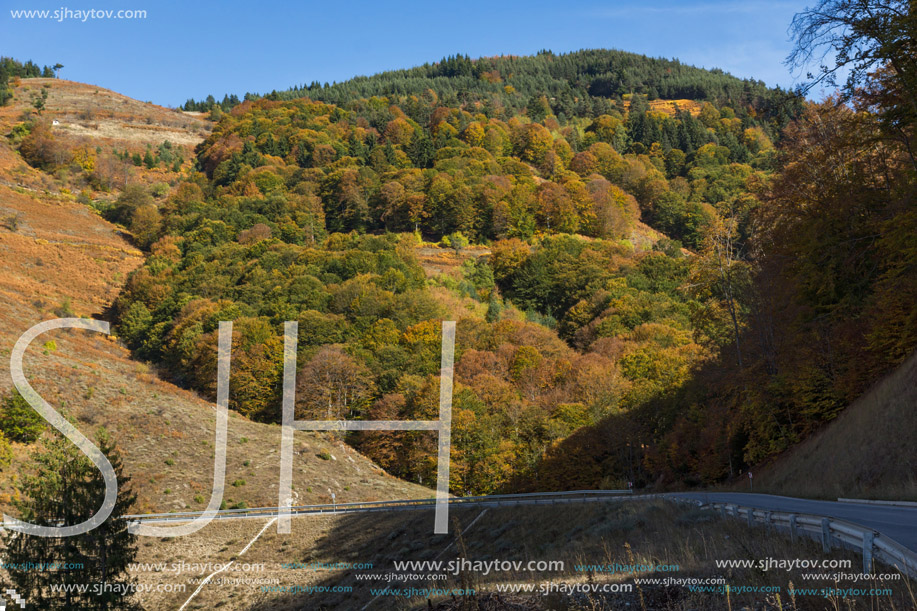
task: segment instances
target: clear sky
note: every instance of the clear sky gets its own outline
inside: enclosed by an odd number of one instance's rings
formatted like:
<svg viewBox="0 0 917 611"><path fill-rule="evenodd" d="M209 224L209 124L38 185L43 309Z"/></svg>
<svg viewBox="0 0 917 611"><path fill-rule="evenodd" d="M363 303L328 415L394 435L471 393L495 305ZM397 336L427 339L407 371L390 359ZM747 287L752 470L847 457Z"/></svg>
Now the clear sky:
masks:
<svg viewBox="0 0 917 611"><path fill-rule="evenodd" d="M507 54L526 55L546 48L558 53L586 48L612 48L675 59L702 67L719 67L737 76L758 78L770 85L792 86L796 80L782 63L790 47L786 30L794 14L806 7L806 1L758 0L606 0L602 2L525 0L467 0L463 2L307 1L284 3L276 0L240 1L109 0L6 0L0 16L0 54L43 64L63 63L61 77L106 87L138 99L176 107L191 97L277 90L312 81L329 82L437 61L448 54L463 53L474 57ZM62 10L146 10L146 19L14 19L11 10Z"/></svg>

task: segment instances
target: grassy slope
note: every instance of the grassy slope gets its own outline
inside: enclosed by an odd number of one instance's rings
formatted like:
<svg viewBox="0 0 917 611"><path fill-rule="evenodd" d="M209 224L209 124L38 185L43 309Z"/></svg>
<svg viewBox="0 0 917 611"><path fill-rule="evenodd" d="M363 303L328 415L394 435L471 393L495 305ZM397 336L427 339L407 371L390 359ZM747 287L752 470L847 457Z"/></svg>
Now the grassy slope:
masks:
<svg viewBox="0 0 917 611"><path fill-rule="evenodd" d="M841 413L838 418L809 439L791 449L755 474L756 489L760 483L762 491L774 491L782 494L830 498L849 497L917 500L917 418L914 411L917 400L917 353L896 370L877 382L871 389Z"/></svg>
<svg viewBox="0 0 917 611"><path fill-rule="evenodd" d="M141 102L109 90L91 85L67 80L38 78L21 80L19 86L15 87L13 102L0 111L0 116L15 116L28 107L33 96L39 95L43 87L50 88L42 117L59 121L58 132L69 137L84 137L91 140L93 145L115 144L119 147L150 144L155 147L166 140L179 145L193 147L206 136L210 128L209 124L196 113L184 113L149 103Z"/></svg>

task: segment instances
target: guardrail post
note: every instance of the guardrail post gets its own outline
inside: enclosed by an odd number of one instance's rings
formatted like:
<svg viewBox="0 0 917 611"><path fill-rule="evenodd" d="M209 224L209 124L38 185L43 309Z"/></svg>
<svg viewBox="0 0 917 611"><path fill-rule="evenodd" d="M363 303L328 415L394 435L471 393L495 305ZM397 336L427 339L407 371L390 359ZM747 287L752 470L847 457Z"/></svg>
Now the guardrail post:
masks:
<svg viewBox="0 0 917 611"><path fill-rule="evenodd" d="M823 518L821 523L822 527L822 536L823 550L828 553L831 549L831 547L830 519Z"/></svg>
<svg viewBox="0 0 917 611"><path fill-rule="evenodd" d="M862 553L863 557L863 574L871 574L873 567L873 549L875 534L872 532L865 532L863 538L863 549Z"/></svg>
<svg viewBox="0 0 917 611"><path fill-rule="evenodd" d="M719 509L720 511L721 517L725 519L726 515L726 510L725 505L720 505Z"/></svg>
<svg viewBox="0 0 917 611"><path fill-rule="evenodd" d="M765 524L766 526L770 526L772 521L772 512L770 511L766 511L765 514Z"/></svg>
<svg viewBox="0 0 917 611"><path fill-rule="evenodd" d="M747 518L748 526L751 527L754 525L754 509L748 507L747 512Z"/></svg>
<svg viewBox="0 0 917 611"><path fill-rule="evenodd" d="M798 534L797 518L796 514L791 514L789 518L791 537L794 543L797 538Z"/></svg>

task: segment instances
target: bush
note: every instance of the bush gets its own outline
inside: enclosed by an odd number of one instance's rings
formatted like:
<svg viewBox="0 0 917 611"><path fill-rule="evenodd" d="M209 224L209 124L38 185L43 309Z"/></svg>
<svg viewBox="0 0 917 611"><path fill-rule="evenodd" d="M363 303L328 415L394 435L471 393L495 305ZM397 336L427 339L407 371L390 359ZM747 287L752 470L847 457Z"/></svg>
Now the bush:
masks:
<svg viewBox="0 0 917 611"><path fill-rule="evenodd" d="M10 465L12 461L12 450L10 444L5 435L0 432L0 469L4 468Z"/></svg>
<svg viewBox="0 0 917 611"><path fill-rule="evenodd" d="M18 144L27 136L28 136L32 129L32 124L27 122L22 122L15 125L11 131L9 138L13 144Z"/></svg>
<svg viewBox="0 0 917 611"><path fill-rule="evenodd" d="M22 222L23 216L21 213L15 213L15 214L8 216L3 219L3 225L11 231L16 232L20 226Z"/></svg>
<svg viewBox="0 0 917 611"><path fill-rule="evenodd" d="M160 182L153 185L151 189L151 193L155 198L160 198L168 194L169 190L169 184L162 182Z"/></svg>
<svg viewBox="0 0 917 611"><path fill-rule="evenodd" d="M0 401L0 431L7 439L21 443L33 443L43 433L45 421L22 397L15 389Z"/></svg>
<svg viewBox="0 0 917 611"><path fill-rule="evenodd" d="M469 245L469 239L460 232L455 232L447 236L443 237L442 242L444 246L454 249L457 252Z"/></svg>
<svg viewBox="0 0 917 611"><path fill-rule="evenodd" d="M54 310L54 313L60 317L65 318L74 317L75 314L72 308L72 303L70 298L65 296L61 303L59 307Z"/></svg>
<svg viewBox="0 0 917 611"><path fill-rule="evenodd" d="M67 148L66 144L58 141L47 125L42 123L34 126L27 135L23 137L19 150L24 160L30 165L37 168L48 170L65 167L71 162L73 156L71 151Z"/></svg>
<svg viewBox="0 0 917 611"><path fill-rule="evenodd" d="M156 207L153 198L142 185L137 184L133 184L126 187L117 200L115 205L107 217L111 221L126 225L131 222L135 211L144 207L151 206Z"/></svg>

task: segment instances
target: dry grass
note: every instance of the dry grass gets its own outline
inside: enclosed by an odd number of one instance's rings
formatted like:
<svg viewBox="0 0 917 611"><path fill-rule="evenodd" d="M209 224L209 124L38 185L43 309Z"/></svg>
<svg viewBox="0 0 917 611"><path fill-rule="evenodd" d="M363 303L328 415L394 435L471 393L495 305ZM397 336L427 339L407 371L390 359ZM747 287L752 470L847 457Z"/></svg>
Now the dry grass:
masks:
<svg viewBox="0 0 917 611"><path fill-rule="evenodd" d="M0 110L0 128L5 132L21 119L22 113L32 111L32 98L40 94L42 88L47 87L48 96L42 116L61 122L56 128L60 134L75 137L90 137L94 145L112 145L135 148L149 144L155 147L165 140L191 148L204 138L209 129L209 123L195 114L189 114L148 103L138 101L106 89L72 81L43 79L22 79L13 90L14 97L11 103Z"/></svg>
<svg viewBox="0 0 917 611"><path fill-rule="evenodd" d="M427 276L432 277L443 274L457 279L461 278L460 267L467 260L490 255L490 249L483 246L469 246L458 251L448 248L442 248L426 244L416 248L415 253Z"/></svg>
<svg viewBox="0 0 917 611"><path fill-rule="evenodd" d="M695 117L700 114L703 104L693 100L685 99L668 100L658 99L647 102L651 110L665 113L671 116L675 116L676 110L686 111ZM624 99L624 107L628 108L630 104L630 100Z"/></svg>
<svg viewBox="0 0 917 611"><path fill-rule="evenodd" d="M493 508L486 510L467 508L453 510L450 536L432 535L432 511L294 518L291 535L278 535L273 524L238 562L264 564L264 571L224 573L229 578L265 578L286 586L351 586L353 591L346 594L322 593L292 595L264 592L258 584L244 583L207 585L188 607L192 609L359 609L373 598L369 588L400 587L472 587L480 593L492 592L496 583L554 582L577 583L632 582L634 575L592 574L574 571L574 564L678 564L678 573L656 573L656 577L725 577L731 586L780 586L785 609L910 609L912 599L903 582L890 582L894 595L841 601L814 597L798 597L793 605L786 593L791 582L798 588L853 586L801 579L799 572L715 569L715 559L847 558L858 568L861 561L855 553L837 550L826 555L810 540L791 541L787 535L748 529L743 522L661 501L638 501L544 507ZM717 594L692 594L686 588L642 585L639 592L570 600L559 596L510 597L525 607L487 606L496 609L642 609L672 610L711 609L779 609L774 594L724 596ZM225 562L245 546L266 522L254 520L210 524L202 533L176 541L148 541L142 545L142 562ZM547 573L458 574L443 581L368 582L355 579L356 572L383 574L395 572L394 561L452 560L461 557L471 560L564 560L564 571ZM292 562L332 564L342 562L373 563L372 571L285 569L280 564ZM176 609L196 586L189 584L187 593L143 598L147 609ZM387 597L376 601L369 609L427 609L424 598L402 599ZM142 583L187 583L195 574L147 573L137 574ZM478 609L476 605L443 607Z"/></svg>
<svg viewBox="0 0 917 611"><path fill-rule="evenodd" d="M114 150L143 155L149 146L155 150L167 140L173 145L173 151L184 159L182 170L190 168L194 147L209 134L211 123L198 116L135 100L108 90L90 85L57 79L24 79L14 83L12 103L0 108L0 135L8 134L19 123L31 120L55 122L50 128L58 150L92 156L106 187L117 185L120 189L125 183L174 184L181 174L168 163L151 169L118 160L114 155ZM0 153L0 183L16 188L33 189L39 192L66 193L65 188L73 192L92 191L92 185L82 167L77 164L60 164L53 176L28 168L19 155L4 144ZM48 95L40 115L32 103L43 93ZM99 193L95 197L112 198L113 194Z"/></svg>
<svg viewBox="0 0 917 611"><path fill-rule="evenodd" d="M917 353L896 370L877 383L820 432L787 452L755 475L755 487L765 491L777 491L781 494L825 498L850 497L917 501L917 419L913 410L917 402Z"/></svg>

